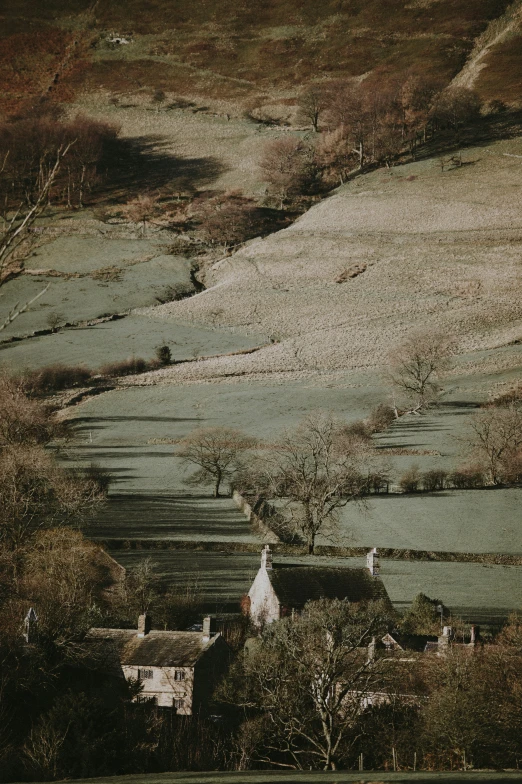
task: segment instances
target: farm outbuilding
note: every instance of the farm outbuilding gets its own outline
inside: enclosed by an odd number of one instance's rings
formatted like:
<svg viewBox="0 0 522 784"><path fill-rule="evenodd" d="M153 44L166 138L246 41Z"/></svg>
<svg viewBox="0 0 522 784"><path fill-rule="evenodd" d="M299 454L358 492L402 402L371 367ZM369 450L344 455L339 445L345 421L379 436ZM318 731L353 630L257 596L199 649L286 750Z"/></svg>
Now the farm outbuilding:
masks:
<svg viewBox="0 0 522 784"><path fill-rule="evenodd" d="M261 566L248 593L250 618L257 627L272 622L301 611L307 601L324 598L346 600L352 602L384 600L389 601L388 595L382 581L368 569L316 566L299 566L280 563L274 564L270 548L267 544L261 553Z"/></svg>
<svg viewBox="0 0 522 784"><path fill-rule="evenodd" d="M149 615L143 615L139 618L138 629L116 629L92 628L88 634L88 640L101 641L109 647L113 661L118 661L120 677L141 681L142 689L136 701L152 701L160 707L174 708L179 715L190 715L208 703L216 681L227 668L229 657L229 649L221 634L213 632L212 618L204 618L202 632L152 630Z"/></svg>

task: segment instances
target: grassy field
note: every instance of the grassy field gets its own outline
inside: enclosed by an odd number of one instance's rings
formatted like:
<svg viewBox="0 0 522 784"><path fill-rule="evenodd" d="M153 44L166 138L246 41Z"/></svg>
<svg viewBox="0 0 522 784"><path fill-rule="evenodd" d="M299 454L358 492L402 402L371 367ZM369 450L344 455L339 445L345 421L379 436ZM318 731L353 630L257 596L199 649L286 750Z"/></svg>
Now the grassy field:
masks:
<svg viewBox="0 0 522 784"><path fill-rule="evenodd" d="M509 613L522 608L522 567L488 565L463 563L445 563L402 561L381 559L381 578L393 604L400 611L405 611L417 594L422 592L443 602L455 617L460 617L468 622L495 624L506 618ZM158 576L169 585L181 587L188 582L196 584L209 612L237 611L240 597L247 592L259 567L260 554L227 552L225 544L222 552L211 552L183 550L115 550L110 553L126 568L131 568L145 558L151 558ZM315 556L286 556L275 554L274 563L309 565L313 564L356 568L365 567L365 558L330 558Z"/></svg>
<svg viewBox="0 0 522 784"><path fill-rule="evenodd" d="M460 784L467 782L517 782L522 780L522 774L515 772L480 771L435 773L415 772L410 771L394 773L386 772L320 772L274 771L262 772L243 771L239 772L170 773L162 774L143 774L83 780L77 780L77 784L137 784L225 784L229 782L250 782L250 784L291 784L295 782L307 782L311 784L326 782L337 784L344 782L357 782L361 784L368 782L422 782L426 784L433 781Z"/></svg>
<svg viewBox="0 0 522 784"><path fill-rule="evenodd" d="M105 363L125 359L130 356L153 358L155 347L166 344L171 348L173 361L188 360L201 356L220 354L251 348L268 342L265 336L244 335L229 330L200 327L190 324L168 322L151 314L132 313L123 319L86 327L69 328L52 335L39 336L30 340L7 344L0 344L0 364L8 364L14 369L43 366L54 363L57 357L66 364L76 364L79 360L90 368L95 368Z"/></svg>
<svg viewBox="0 0 522 784"><path fill-rule="evenodd" d="M80 226L77 234L57 238L42 247L28 261L29 270L42 270L42 274L25 274L4 285L0 313L6 315L17 302L23 304L49 285L47 292L33 304L2 332L2 339L48 328L47 320L50 313L59 313L66 322L75 323L148 305L153 305L168 298L170 290L193 291L190 273L190 262L185 258L168 255L164 239L120 239L84 237ZM44 274L49 270L57 270L61 276Z"/></svg>
<svg viewBox="0 0 522 784"><path fill-rule="evenodd" d="M188 493L185 481L189 474L175 456L175 446L158 444L161 439L177 440L197 427L232 425L258 437L270 439L297 422L308 410L328 409L349 420L364 417L381 398L380 388L370 386L371 376L362 373L335 379L328 377L307 383L289 381L275 385L245 379L242 383L172 384L125 388L90 400L69 412L76 425L77 438L69 453L71 460L102 462L116 478L113 492L119 496L97 527L97 535L103 538L157 538L165 533L165 527L157 525L154 507L148 512L142 498L157 493L175 507L177 497ZM522 491L518 489L449 491L435 494L372 496L365 508L349 504L343 511L341 525L342 543L348 546L386 547L467 552L497 552L522 553L522 532L519 510ZM455 452L461 447L456 440L455 421L461 427L470 410L463 405L460 409L449 407L426 417L414 417L411 427L404 421L377 442L387 447L409 447L413 455L386 458L397 464L396 474L415 461L423 470L437 464L449 467L457 461ZM167 537L203 539L204 525L191 531L182 523L178 532L173 514ZM438 451L443 456L422 455L423 451ZM127 516L125 527L119 522Z"/></svg>

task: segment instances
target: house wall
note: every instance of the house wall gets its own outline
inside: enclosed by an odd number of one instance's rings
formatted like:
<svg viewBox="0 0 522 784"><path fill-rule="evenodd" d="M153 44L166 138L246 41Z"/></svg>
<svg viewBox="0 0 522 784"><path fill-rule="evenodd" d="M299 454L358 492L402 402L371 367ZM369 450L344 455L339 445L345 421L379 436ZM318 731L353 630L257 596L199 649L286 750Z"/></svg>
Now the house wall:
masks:
<svg viewBox="0 0 522 784"><path fill-rule="evenodd" d="M196 712L203 706L207 704L213 693L215 687L228 668L230 661L230 648L224 640L222 636L218 635L214 640L212 644L197 661L194 668L193 711Z"/></svg>
<svg viewBox="0 0 522 784"><path fill-rule="evenodd" d="M264 567L261 567L258 572L250 589L248 595L250 599L250 616L253 623L257 626L261 626L266 623L270 623L280 618L280 604L271 584L267 571Z"/></svg>
<svg viewBox="0 0 522 784"><path fill-rule="evenodd" d="M173 707L176 700L183 700L183 706L176 709L178 714L185 715L191 715L193 711L194 677L194 667L164 667L142 666L142 667L123 665L123 671L126 678L139 679L139 670L152 670L153 678L142 678L143 689L138 698L155 698L156 704L161 707ZM183 671L185 680L175 680L175 671Z"/></svg>

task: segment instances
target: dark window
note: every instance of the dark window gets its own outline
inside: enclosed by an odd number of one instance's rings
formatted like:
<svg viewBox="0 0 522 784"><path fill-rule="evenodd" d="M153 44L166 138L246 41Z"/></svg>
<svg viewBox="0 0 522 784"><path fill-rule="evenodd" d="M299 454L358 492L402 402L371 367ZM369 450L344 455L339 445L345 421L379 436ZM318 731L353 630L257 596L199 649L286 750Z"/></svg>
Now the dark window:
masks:
<svg viewBox="0 0 522 784"><path fill-rule="evenodd" d="M183 681L185 678L185 672L182 670L175 670L174 680L177 681Z"/></svg>
<svg viewBox="0 0 522 784"><path fill-rule="evenodd" d="M148 679L152 679L153 677L153 670L149 669L138 669L138 678L141 680Z"/></svg>
<svg viewBox="0 0 522 784"><path fill-rule="evenodd" d="M174 702L174 707L177 709L183 708L185 704L185 701L182 699L175 699Z"/></svg>

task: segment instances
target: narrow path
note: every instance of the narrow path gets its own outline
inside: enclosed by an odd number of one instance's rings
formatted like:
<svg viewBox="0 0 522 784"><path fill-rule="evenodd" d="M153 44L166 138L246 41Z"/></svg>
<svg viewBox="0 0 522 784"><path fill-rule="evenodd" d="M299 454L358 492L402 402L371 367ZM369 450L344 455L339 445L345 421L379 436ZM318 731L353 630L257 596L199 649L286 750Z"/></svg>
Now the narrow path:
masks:
<svg viewBox="0 0 522 784"><path fill-rule="evenodd" d="M495 46L505 40L509 34L519 28L522 20L522 0L516 0L508 8L504 15L492 21L481 36L477 40L476 46L462 69L452 81L451 86L454 87L472 89L485 65L485 58ZM480 47L481 39L486 42ZM488 38L490 34L494 35L489 41Z"/></svg>

